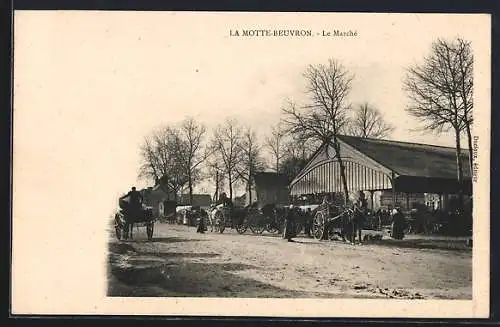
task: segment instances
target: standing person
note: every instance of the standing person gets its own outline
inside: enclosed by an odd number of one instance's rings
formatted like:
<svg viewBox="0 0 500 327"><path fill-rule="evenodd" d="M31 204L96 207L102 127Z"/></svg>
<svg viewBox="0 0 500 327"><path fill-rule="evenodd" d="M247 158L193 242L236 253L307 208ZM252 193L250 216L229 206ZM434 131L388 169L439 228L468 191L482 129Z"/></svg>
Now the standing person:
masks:
<svg viewBox="0 0 500 327"><path fill-rule="evenodd" d="M354 230L355 232L357 229L359 243L363 242L362 241L362 231L364 227L366 213L367 211L367 201L366 199L363 191L359 191L357 201L355 202L356 212L355 210L354 225L355 225ZM354 240L355 238L356 234L355 236L354 234Z"/></svg>
<svg viewBox="0 0 500 327"><path fill-rule="evenodd" d="M291 242L293 242L292 238L296 236L295 233L295 222L294 209L293 205L290 205L286 213L285 218L283 233L283 238L288 240L286 241Z"/></svg>
<svg viewBox="0 0 500 327"><path fill-rule="evenodd" d="M304 231L307 236L307 237L311 237L311 228L313 217L311 208L307 208L307 210L305 214L305 222Z"/></svg>
<svg viewBox="0 0 500 327"><path fill-rule="evenodd" d="M395 208L392 212L392 216L393 220L392 225L392 229L391 234L392 238L400 240L404 238L404 216L401 212L399 208Z"/></svg>
<svg viewBox="0 0 500 327"><path fill-rule="evenodd" d="M198 211L198 216L197 214L199 221L198 219L197 233L205 233L206 228L205 226L205 222L204 220L205 218L202 210L200 208L200 211Z"/></svg>
<svg viewBox="0 0 500 327"><path fill-rule="evenodd" d="M323 200L321 206L324 211L325 209L326 215L326 217L330 217L332 213L332 205L334 204L334 200L330 202L328 193L323 196ZM322 239L324 240L328 240L329 237L328 228L325 226Z"/></svg>

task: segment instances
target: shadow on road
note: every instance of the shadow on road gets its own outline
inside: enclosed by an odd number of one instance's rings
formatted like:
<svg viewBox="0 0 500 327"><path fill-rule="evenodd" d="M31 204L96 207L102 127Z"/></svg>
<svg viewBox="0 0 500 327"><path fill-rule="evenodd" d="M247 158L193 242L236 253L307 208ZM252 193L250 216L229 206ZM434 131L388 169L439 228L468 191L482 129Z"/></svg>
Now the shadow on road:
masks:
<svg viewBox="0 0 500 327"><path fill-rule="evenodd" d="M135 235L133 240L121 240L120 242L123 244L144 243L167 243L188 242L193 242L208 241L205 239L198 239L194 238L192 239L176 237L158 237L151 239L153 240L149 240L146 238L141 236L137 237Z"/></svg>
<svg viewBox="0 0 500 327"><path fill-rule="evenodd" d="M171 262L160 266L139 269L135 268L123 269L112 269L111 274L126 287L117 287L118 285L109 285L108 296L130 297L134 296L153 297L241 297L243 293L245 297L307 297L306 293L281 288L249 278L238 276L234 272L250 269L257 269L259 267L237 263L219 263L181 262L175 263Z"/></svg>
<svg viewBox="0 0 500 327"><path fill-rule="evenodd" d="M186 242L190 242L207 241L204 239L197 239L195 238L191 239L175 237L156 237L158 238L154 238L150 241L146 240L139 240L136 242L141 243L149 243L147 242L154 243L167 243Z"/></svg>
<svg viewBox="0 0 500 327"><path fill-rule="evenodd" d="M364 243L367 244L371 244L384 246L389 247L403 248L420 249L431 249L453 251L458 251L465 252L473 250L469 247L468 247L465 241L461 240L434 240L412 239L403 240L387 239L382 240L374 240Z"/></svg>
<svg viewBox="0 0 500 327"><path fill-rule="evenodd" d="M135 252L129 244L118 244L110 255L108 265L108 296L115 297L131 297L135 296L148 297L241 297L243 293L245 297L308 297L314 294L285 289L250 278L239 276L238 273L249 269L257 270L261 267L247 264L226 262L204 262L205 258L215 257L218 254L204 253L153 253ZM130 263L139 263L141 264L123 265L117 264L125 252ZM326 297L327 295L314 295Z"/></svg>
<svg viewBox="0 0 500 327"><path fill-rule="evenodd" d="M194 253L172 252L162 252L164 253L151 252L137 251L135 252L137 255L146 256L154 256L158 258L166 258L164 259L173 258L208 258L220 256L220 254L216 253Z"/></svg>

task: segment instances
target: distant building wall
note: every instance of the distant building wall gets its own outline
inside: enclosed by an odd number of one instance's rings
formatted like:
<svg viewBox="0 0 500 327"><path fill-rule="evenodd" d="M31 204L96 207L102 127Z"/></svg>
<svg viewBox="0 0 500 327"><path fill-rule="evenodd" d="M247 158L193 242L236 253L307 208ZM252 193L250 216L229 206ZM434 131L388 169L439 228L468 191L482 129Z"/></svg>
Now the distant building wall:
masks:
<svg viewBox="0 0 500 327"><path fill-rule="evenodd" d="M426 201L426 197L424 193L403 193L395 192L394 196L395 200L396 206L399 206L402 210L407 211L413 209L417 205L425 205ZM377 204L378 206L374 209L377 210L381 207L393 207L393 194L391 190L387 190L379 192L379 200Z"/></svg>

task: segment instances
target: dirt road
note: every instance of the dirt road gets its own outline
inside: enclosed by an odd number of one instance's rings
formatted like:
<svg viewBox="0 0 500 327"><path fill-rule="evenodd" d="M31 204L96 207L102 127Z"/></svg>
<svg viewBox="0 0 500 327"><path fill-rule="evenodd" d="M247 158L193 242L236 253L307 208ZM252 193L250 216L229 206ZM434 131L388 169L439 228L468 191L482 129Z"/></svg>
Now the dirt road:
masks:
<svg viewBox="0 0 500 327"><path fill-rule="evenodd" d="M198 234L193 227L164 224L156 224L153 242L147 242L145 229L134 231L134 241L117 241L110 232L108 272L108 296L148 296L235 297L361 298L438 299L472 299L472 250L466 247L464 240L448 239L427 240L413 237L400 241L388 239L360 245L351 245L336 241L319 242L305 237L298 236L294 242L287 242L279 237L268 234L253 235L248 231L243 236L228 228L223 234L210 233Z"/></svg>

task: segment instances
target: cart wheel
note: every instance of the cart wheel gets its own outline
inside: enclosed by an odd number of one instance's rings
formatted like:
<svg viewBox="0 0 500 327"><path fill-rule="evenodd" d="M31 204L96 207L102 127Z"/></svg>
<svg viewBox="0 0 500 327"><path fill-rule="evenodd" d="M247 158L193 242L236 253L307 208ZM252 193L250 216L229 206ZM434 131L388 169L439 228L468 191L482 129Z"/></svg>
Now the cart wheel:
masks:
<svg viewBox="0 0 500 327"><path fill-rule="evenodd" d="M154 224L152 223L151 223L147 225L147 232L148 240L152 240L154 228Z"/></svg>
<svg viewBox="0 0 500 327"><path fill-rule="evenodd" d="M248 227L245 221L241 222L243 223L237 225L236 228L237 232L240 234L244 234L246 231Z"/></svg>
<svg viewBox="0 0 500 327"><path fill-rule="evenodd" d="M273 225L275 224L266 224L265 229L268 232L274 234L279 232L279 229L275 226Z"/></svg>
<svg viewBox="0 0 500 327"><path fill-rule="evenodd" d="M317 212L313 220L312 230L314 238L317 240L322 240L324 235L325 229L325 221L324 214L321 212Z"/></svg>
<svg viewBox="0 0 500 327"><path fill-rule="evenodd" d="M265 226L260 226L257 224L254 224L250 225L250 227L251 231L255 234L262 234L265 228L263 227Z"/></svg>
<svg viewBox="0 0 500 327"><path fill-rule="evenodd" d="M262 234L265 228L265 226L262 221L261 217L258 213L254 212L250 212L249 215L249 226L252 233L257 234Z"/></svg>

